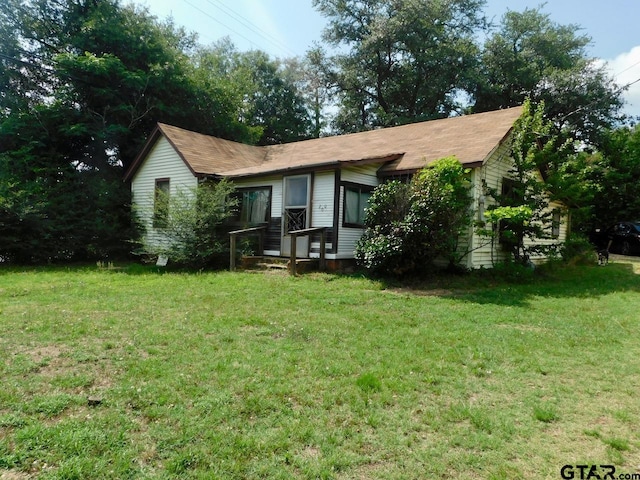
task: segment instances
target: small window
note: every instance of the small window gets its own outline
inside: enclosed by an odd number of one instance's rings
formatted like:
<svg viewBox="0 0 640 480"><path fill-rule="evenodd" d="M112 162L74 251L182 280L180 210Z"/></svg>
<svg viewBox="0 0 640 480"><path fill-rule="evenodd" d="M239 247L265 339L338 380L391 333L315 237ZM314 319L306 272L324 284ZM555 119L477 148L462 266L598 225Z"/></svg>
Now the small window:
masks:
<svg viewBox="0 0 640 480"><path fill-rule="evenodd" d="M170 189L170 179L157 179L155 183L154 204L153 227L158 228L165 228L167 225L169 209Z"/></svg>
<svg viewBox="0 0 640 480"><path fill-rule="evenodd" d="M515 180L507 178L502 178L502 204L508 206L517 206L522 204L523 202L522 185Z"/></svg>
<svg viewBox="0 0 640 480"><path fill-rule="evenodd" d="M357 186L347 185L344 190L344 213L343 226L362 227L364 226L365 217L369 199L371 197L372 187L366 186Z"/></svg>
<svg viewBox="0 0 640 480"><path fill-rule="evenodd" d="M271 188L252 188L250 189L240 189L237 191L238 205L238 213L236 219L244 223L253 224L264 223L268 222L270 216Z"/></svg>
<svg viewBox="0 0 640 480"><path fill-rule="evenodd" d="M551 234L553 238L558 238L560 235L561 214L560 210L557 209L553 211L552 216Z"/></svg>

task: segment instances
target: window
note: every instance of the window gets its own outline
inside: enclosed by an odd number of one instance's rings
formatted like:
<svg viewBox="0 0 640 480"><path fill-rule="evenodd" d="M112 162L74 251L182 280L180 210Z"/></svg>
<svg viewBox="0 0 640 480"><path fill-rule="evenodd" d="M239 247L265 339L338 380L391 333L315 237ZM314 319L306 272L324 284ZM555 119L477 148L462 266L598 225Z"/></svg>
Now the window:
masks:
<svg viewBox="0 0 640 480"><path fill-rule="evenodd" d="M158 228L165 228L167 225L169 208L170 188L170 179L156 179L155 183L154 204L153 223L153 227Z"/></svg>
<svg viewBox="0 0 640 480"><path fill-rule="evenodd" d="M251 188L249 189L238 189L238 213L236 219L244 223L255 224L268 222L270 214L271 188Z"/></svg>
<svg viewBox="0 0 640 480"><path fill-rule="evenodd" d="M561 214L560 210L556 209L552 212L552 217L551 234L553 238L558 238L560 235Z"/></svg>
<svg viewBox="0 0 640 480"><path fill-rule="evenodd" d="M344 226L363 227L365 218L366 210L373 188L369 186L345 185L344 192L344 213L343 224Z"/></svg>

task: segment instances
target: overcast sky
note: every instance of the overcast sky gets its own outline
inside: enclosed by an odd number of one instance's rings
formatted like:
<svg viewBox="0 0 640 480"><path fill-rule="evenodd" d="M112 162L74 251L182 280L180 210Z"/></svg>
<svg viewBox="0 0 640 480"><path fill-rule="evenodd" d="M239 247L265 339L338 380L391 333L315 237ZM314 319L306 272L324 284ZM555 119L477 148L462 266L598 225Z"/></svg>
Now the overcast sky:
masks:
<svg viewBox="0 0 640 480"><path fill-rule="evenodd" d="M313 9L311 0L135 0L139 4L148 7L151 13L161 19L172 16L176 24L198 34L201 43L209 44L227 35L240 50L261 49L276 57L302 56L316 41L320 41L326 19ZM542 8L556 23L577 25L593 40L588 50L591 56L607 63L610 72L618 85L623 86L640 79L640 0L552 0ZM534 0L487 0L485 11L488 17L498 22L507 9L518 11L539 6L544 2ZM640 117L640 80L625 93L628 104L625 112Z"/></svg>

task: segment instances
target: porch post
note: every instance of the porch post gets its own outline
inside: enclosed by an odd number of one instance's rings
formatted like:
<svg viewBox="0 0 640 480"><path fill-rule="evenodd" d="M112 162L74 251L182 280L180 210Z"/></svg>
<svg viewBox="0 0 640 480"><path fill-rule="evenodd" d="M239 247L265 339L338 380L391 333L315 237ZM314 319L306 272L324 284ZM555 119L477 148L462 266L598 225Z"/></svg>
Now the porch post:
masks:
<svg viewBox="0 0 640 480"><path fill-rule="evenodd" d="M326 240L325 228L322 228L320 232L320 252L319 267L322 272L326 269L325 248Z"/></svg>
<svg viewBox="0 0 640 480"><path fill-rule="evenodd" d="M231 235L230 233L230 271L235 271L236 269L236 235L232 233Z"/></svg>
<svg viewBox="0 0 640 480"><path fill-rule="evenodd" d="M291 232L291 246L290 251L291 249L290 256L290 272L293 276L297 275L296 267L297 259L296 261L297 249L297 234Z"/></svg>
<svg viewBox="0 0 640 480"><path fill-rule="evenodd" d="M264 253L264 241L265 231L266 230L263 229L259 230L258 245L258 255L262 256Z"/></svg>

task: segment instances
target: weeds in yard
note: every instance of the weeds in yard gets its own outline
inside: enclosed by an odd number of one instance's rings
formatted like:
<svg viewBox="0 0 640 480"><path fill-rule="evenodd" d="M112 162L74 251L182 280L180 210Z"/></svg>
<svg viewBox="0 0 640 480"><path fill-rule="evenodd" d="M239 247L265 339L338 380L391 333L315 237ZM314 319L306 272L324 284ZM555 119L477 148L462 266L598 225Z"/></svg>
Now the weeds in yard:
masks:
<svg viewBox="0 0 640 480"><path fill-rule="evenodd" d="M434 279L426 284L390 285L353 276L314 274L294 278L284 275L164 272L139 267L12 270L0 269L0 378L0 474L48 479L159 478L389 478L484 478L493 479L558 478L561 466L578 462L615 463L619 472L633 472L640 463L640 417L636 381L640 374L639 322L640 280L626 265L612 264L606 268L582 267L537 273L529 280L510 285L491 275Z"/></svg>
<svg viewBox="0 0 640 480"><path fill-rule="evenodd" d="M546 423L550 423L555 421L559 419L559 415L557 414L556 410L553 405L547 404L533 406L534 416L538 421Z"/></svg>

